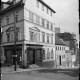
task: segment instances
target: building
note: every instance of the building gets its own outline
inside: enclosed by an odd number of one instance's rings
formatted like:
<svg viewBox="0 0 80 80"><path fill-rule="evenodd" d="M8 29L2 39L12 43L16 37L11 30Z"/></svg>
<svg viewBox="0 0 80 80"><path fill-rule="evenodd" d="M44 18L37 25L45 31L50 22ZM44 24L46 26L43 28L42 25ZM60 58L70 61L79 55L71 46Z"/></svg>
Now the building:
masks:
<svg viewBox="0 0 80 80"><path fill-rule="evenodd" d="M55 27L55 34L60 33L61 33L60 28L61 27Z"/></svg>
<svg viewBox="0 0 80 80"><path fill-rule="evenodd" d="M72 33L73 34L66 32L64 33L58 33L57 35L58 37L63 39L67 44L68 45L70 50L73 50L75 55L76 55L77 51L77 44L76 35Z"/></svg>
<svg viewBox="0 0 80 80"><path fill-rule="evenodd" d="M5 65L9 65L9 66L13 65L15 60L14 59L15 52L14 45L15 47L14 43L16 40L16 49L17 61L17 65L22 65L20 66L26 67L30 65L35 64L39 66L48 67L54 67L55 65L55 40L54 23L54 15L55 11L43 1L41 0L11 0L5 3L2 3L1 7L2 7L1 11L0 12L0 19L2 30L2 45L1 43L3 53L2 53L5 58L4 63ZM6 8L3 6L6 5Z"/></svg>
<svg viewBox="0 0 80 80"><path fill-rule="evenodd" d="M65 42L60 38L56 35L55 38L56 49L55 47L56 51L56 67L66 67L66 54L65 50L66 52L66 47L67 47Z"/></svg>
<svg viewBox="0 0 80 80"><path fill-rule="evenodd" d="M66 52L65 50L66 54L66 67L69 68L67 67L71 68L72 66L72 58L73 54L72 56L73 52L71 50L70 51L68 46L66 46Z"/></svg>

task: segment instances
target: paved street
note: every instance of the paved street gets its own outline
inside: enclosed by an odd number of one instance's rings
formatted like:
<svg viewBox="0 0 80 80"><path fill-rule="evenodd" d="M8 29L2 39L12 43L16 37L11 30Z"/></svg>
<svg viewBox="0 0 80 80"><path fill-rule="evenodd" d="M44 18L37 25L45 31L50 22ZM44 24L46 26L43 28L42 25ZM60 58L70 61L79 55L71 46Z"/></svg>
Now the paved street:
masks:
<svg viewBox="0 0 80 80"><path fill-rule="evenodd" d="M42 70L30 71L25 72L21 72L8 74L3 74L2 79L3 80L79 80L79 70L77 69L69 69L65 70L64 68L64 70L58 69L57 70L53 69L46 69Z"/></svg>

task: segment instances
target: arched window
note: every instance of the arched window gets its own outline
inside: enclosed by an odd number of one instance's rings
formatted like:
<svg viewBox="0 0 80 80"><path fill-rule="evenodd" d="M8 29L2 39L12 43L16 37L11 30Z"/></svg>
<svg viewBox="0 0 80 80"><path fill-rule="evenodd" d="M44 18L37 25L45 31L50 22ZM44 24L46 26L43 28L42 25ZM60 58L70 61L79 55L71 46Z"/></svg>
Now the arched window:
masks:
<svg viewBox="0 0 80 80"><path fill-rule="evenodd" d="M47 59L50 59L50 52L48 47L47 52Z"/></svg>
<svg viewBox="0 0 80 80"><path fill-rule="evenodd" d="M51 58L52 60L54 56L54 52L52 48L51 53Z"/></svg>

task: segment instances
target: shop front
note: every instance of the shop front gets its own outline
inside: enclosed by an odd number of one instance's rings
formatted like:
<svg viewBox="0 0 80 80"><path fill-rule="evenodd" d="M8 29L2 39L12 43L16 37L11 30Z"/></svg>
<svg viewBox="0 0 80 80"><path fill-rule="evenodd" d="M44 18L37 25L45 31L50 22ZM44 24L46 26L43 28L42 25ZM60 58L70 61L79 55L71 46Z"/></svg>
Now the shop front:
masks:
<svg viewBox="0 0 80 80"><path fill-rule="evenodd" d="M27 65L30 65L35 64L39 66L42 66L43 58L43 50L42 46L38 45L39 46L31 45L33 46L30 45L27 49Z"/></svg>
<svg viewBox="0 0 80 80"><path fill-rule="evenodd" d="M6 66L10 66L14 65L14 56L12 56L16 53L15 52L13 44L12 46L5 46L4 49L4 54L5 58L4 65ZM16 59L17 65L20 65L20 59L22 56L22 46L21 45L17 45L16 48L16 52L17 58Z"/></svg>

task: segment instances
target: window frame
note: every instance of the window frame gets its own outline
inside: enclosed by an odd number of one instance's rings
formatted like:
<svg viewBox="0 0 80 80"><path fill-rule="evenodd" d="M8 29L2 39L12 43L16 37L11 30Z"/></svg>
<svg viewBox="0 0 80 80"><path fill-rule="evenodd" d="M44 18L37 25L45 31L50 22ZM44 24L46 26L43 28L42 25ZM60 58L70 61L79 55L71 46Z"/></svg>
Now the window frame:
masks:
<svg viewBox="0 0 80 80"><path fill-rule="evenodd" d="M47 34L47 43L49 43L50 42L49 38L49 34Z"/></svg>
<svg viewBox="0 0 80 80"><path fill-rule="evenodd" d="M9 20L10 20L9 16L6 16L6 24L8 25L9 24Z"/></svg>
<svg viewBox="0 0 80 80"><path fill-rule="evenodd" d="M47 52L47 59L50 59L50 51L48 47Z"/></svg>
<svg viewBox="0 0 80 80"><path fill-rule="evenodd" d="M55 58L54 57L54 52L52 47L51 52L51 59Z"/></svg>
<svg viewBox="0 0 80 80"><path fill-rule="evenodd" d="M42 32L42 42L45 42L45 32Z"/></svg>
<svg viewBox="0 0 80 80"><path fill-rule="evenodd" d="M10 33L5 34L7 35L7 42L10 42Z"/></svg>

